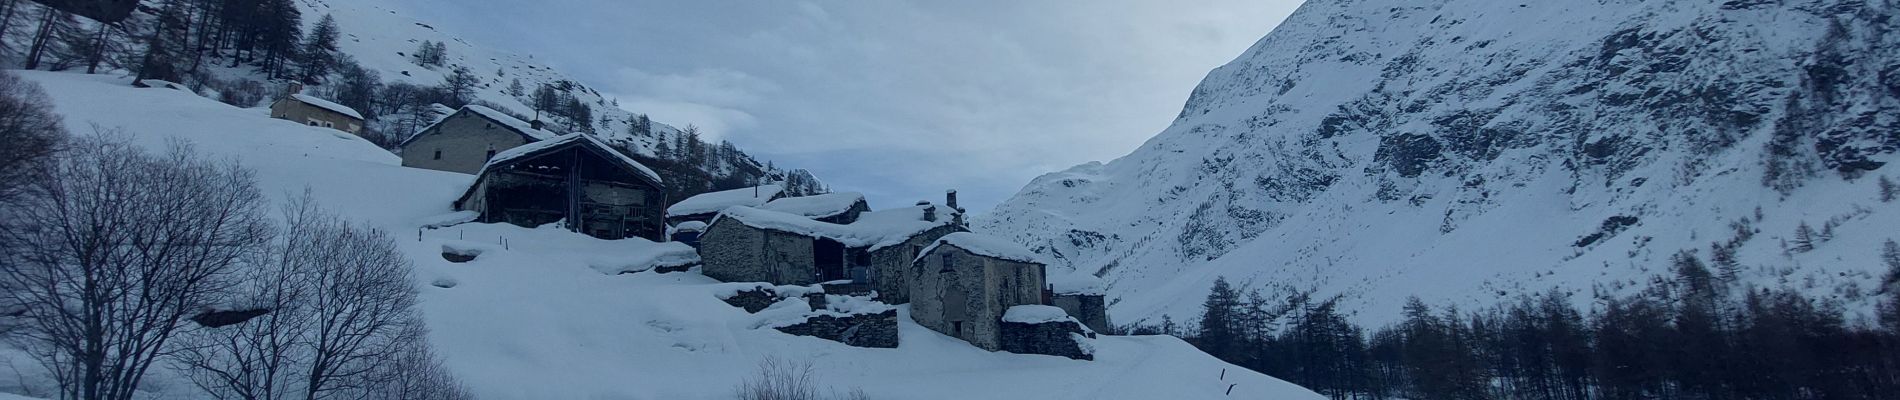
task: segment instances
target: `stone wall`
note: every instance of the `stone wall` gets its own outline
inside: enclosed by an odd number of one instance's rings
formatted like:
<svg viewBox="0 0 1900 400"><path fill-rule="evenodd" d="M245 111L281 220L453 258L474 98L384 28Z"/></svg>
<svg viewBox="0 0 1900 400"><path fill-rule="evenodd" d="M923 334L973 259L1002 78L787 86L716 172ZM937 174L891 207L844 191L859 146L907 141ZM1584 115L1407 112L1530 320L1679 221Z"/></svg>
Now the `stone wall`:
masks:
<svg viewBox="0 0 1900 400"><path fill-rule="evenodd" d="M488 151L492 150L498 153L527 143L527 139L508 128L470 112L458 112L423 132L413 141L404 146L402 150L403 166L471 174L477 173L488 162ZM435 158L439 151L440 158Z"/></svg>
<svg viewBox="0 0 1900 400"><path fill-rule="evenodd" d="M809 317L806 322L775 329L790 334L820 338L858 347L885 348L895 348L899 345L896 310L892 309L880 313L839 316L830 314L822 314Z"/></svg>
<svg viewBox="0 0 1900 400"><path fill-rule="evenodd" d="M778 285L807 285L817 283L815 260L812 253L812 238L749 226L736 220L719 219L701 235L699 252L702 260L702 274L726 282L766 282Z"/></svg>
<svg viewBox="0 0 1900 400"><path fill-rule="evenodd" d="M1070 320L1034 324L1007 322L1001 322L1001 350L1021 354L1039 354L1065 357L1080 360L1093 360L1093 351L1090 345L1080 342L1077 337L1095 338L1093 334L1085 332L1080 323Z"/></svg>
<svg viewBox="0 0 1900 400"><path fill-rule="evenodd" d="M754 282L765 281L771 276L765 265L764 254L762 250L765 245L765 232L745 225L736 221L719 221L702 234L699 251L702 261L702 273L709 277L727 282Z"/></svg>
<svg viewBox="0 0 1900 400"><path fill-rule="evenodd" d="M1080 321L1090 329L1096 332L1111 332L1111 324L1106 313L1105 297L1101 295L1060 294L1053 297L1052 303Z"/></svg>
<svg viewBox="0 0 1900 400"><path fill-rule="evenodd" d="M766 264L772 275L766 282L781 285L809 285L819 283L812 238L779 231L765 230L766 247L764 248Z"/></svg>

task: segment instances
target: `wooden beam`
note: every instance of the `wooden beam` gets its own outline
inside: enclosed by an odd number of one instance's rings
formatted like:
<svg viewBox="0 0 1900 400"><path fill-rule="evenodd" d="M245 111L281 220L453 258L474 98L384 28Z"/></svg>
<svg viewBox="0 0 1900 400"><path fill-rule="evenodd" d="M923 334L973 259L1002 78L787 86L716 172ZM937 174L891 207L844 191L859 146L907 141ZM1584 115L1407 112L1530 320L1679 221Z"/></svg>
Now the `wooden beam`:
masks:
<svg viewBox="0 0 1900 400"><path fill-rule="evenodd" d="M570 230L576 232L582 232L581 227L584 219L582 215L581 203L582 189L582 181L580 171L582 151L572 151L570 158L570 164L567 177L568 201L567 224Z"/></svg>

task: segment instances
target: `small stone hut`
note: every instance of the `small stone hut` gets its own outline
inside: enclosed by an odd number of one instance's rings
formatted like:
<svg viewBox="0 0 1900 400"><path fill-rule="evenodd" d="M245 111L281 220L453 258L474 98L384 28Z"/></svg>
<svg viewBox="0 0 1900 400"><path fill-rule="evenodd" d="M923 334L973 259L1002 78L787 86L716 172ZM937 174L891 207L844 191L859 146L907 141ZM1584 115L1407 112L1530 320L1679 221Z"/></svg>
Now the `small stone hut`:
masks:
<svg viewBox="0 0 1900 400"><path fill-rule="evenodd" d="M557 134L542 129L535 123L525 122L499 111L479 105L468 105L416 133L400 144L403 166L407 167L473 174L478 172L500 153L520 146L554 138Z"/></svg>
<svg viewBox="0 0 1900 400"><path fill-rule="evenodd" d="M772 201L784 198L786 195L781 185L769 184L759 186L704 193L689 197L671 205L666 210L666 223L677 226L688 221L696 221L709 223L722 211L731 207L739 206L759 208Z"/></svg>
<svg viewBox="0 0 1900 400"><path fill-rule="evenodd" d="M993 237L966 232L959 232L944 236L927 248L913 261L910 293L911 317L920 325L991 351L1003 350L1003 316L1012 306L1047 304L1045 296L1046 275L1045 266L1035 254L1017 244Z"/></svg>
<svg viewBox="0 0 1900 400"><path fill-rule="evenodd" d="M1093 331L1106 333L1111 331L1112 323L1107 314L1105 297L1107 284L1099 278L1091 275L1075 273L1068 273L1059 275L1052 273L1049 279L1052 292L1051 305L1058 307Z"/></svg>
<svg viewBox="0 0 1900 400"><path fill-rule="evenodd" d="M658 174L588 135L576 132L501 152L479 169L477 181L454 203L456 209L477 211L481 222L505 222L528 227L563 221L568 229L603 239L638 237L657 242L664 241L665 228L661 212L665 194L664 186Z"/></svg>
<svg viewBox="0 0 1900 400"><path fill-rule="evenodd" d="M695 221L686 221L669 228L669 237L670 241L686 244L696 249L699 247L699 237L705 231L707 224L703 222Z"/></svg>
<svg viewBox="0 0 1900 400"><path fill-rule="evenodd" d="M360 134L364 123L364 117L356 110L330 101L299 93L301 86L292 86L292 93L285 97L274 102L270 107L270 114L272 118L287 120L312 126L330 128L353 134Z"/></svg>

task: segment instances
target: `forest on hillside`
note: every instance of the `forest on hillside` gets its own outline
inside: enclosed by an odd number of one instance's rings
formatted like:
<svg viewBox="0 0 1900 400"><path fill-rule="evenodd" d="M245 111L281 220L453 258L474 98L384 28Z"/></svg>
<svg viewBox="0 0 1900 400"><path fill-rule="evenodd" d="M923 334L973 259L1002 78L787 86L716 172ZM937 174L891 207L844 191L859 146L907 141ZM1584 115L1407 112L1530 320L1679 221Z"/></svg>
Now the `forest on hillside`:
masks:
<svg viewBox="0 0 1900 400"><path fill-rule="evenodd" d="M1735 284L1734 266L1722 260L1707 263L1688 251L1672 257L1669 277L1656 277L1642 294L1620 298L1554 290L1474 310L1429 305L1414 296L1403 308L1403 320L1371 330L1353 323L1337 308L1339 298L1314 298L1310 292L1295 292L1282 297L1237 289L1221 278L1209 292L1198 320L1126 327L1133 334L1175 334L1223 360L1296 383L1336 399L1885 399L1900 391L1900 243L1887 241L1880 252L1888 271L1875 291L1850 295L1881 297L1876 321L1853 320L1838 303L1786 288L1746 287ZM1574 296L1591 296L1587 311L1575 307ZM1894 201L1892 185L1882 185L1886 201Z"/></svg>

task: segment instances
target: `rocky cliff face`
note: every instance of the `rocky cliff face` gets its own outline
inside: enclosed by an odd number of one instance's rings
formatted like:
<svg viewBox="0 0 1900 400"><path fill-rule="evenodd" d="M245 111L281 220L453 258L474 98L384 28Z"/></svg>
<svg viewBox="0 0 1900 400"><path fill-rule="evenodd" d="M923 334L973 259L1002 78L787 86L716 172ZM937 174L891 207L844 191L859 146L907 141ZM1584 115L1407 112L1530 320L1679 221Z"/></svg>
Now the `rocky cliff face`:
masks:
<svg viewBox="0 0 1900 400"><path fill-rule="evenodd" d="M1875 258L1894 221L1893 205L1879 200L1875 182L1900 143L1900 38L1892 27L1897 3L1885 0L1801 0L1500 2L1484 0L1311 0L1267 37L1201 82L1172 126L1126 157L1045 175L977 223L980 229L1016 237L1077 270L1108 278L1117 321L1190 314L1217 275L1256 286L1344 295L1365 320L1382 321L1408 296L1484 305L1501 296L1563 287L1579 300L1637 290L1683 250L1702 259L1724 256L1737 286L1804 286L1864 309L1860 293L1885 267ZM1832 232L1811 251L1788 243L1803 224Z"/></svg>

